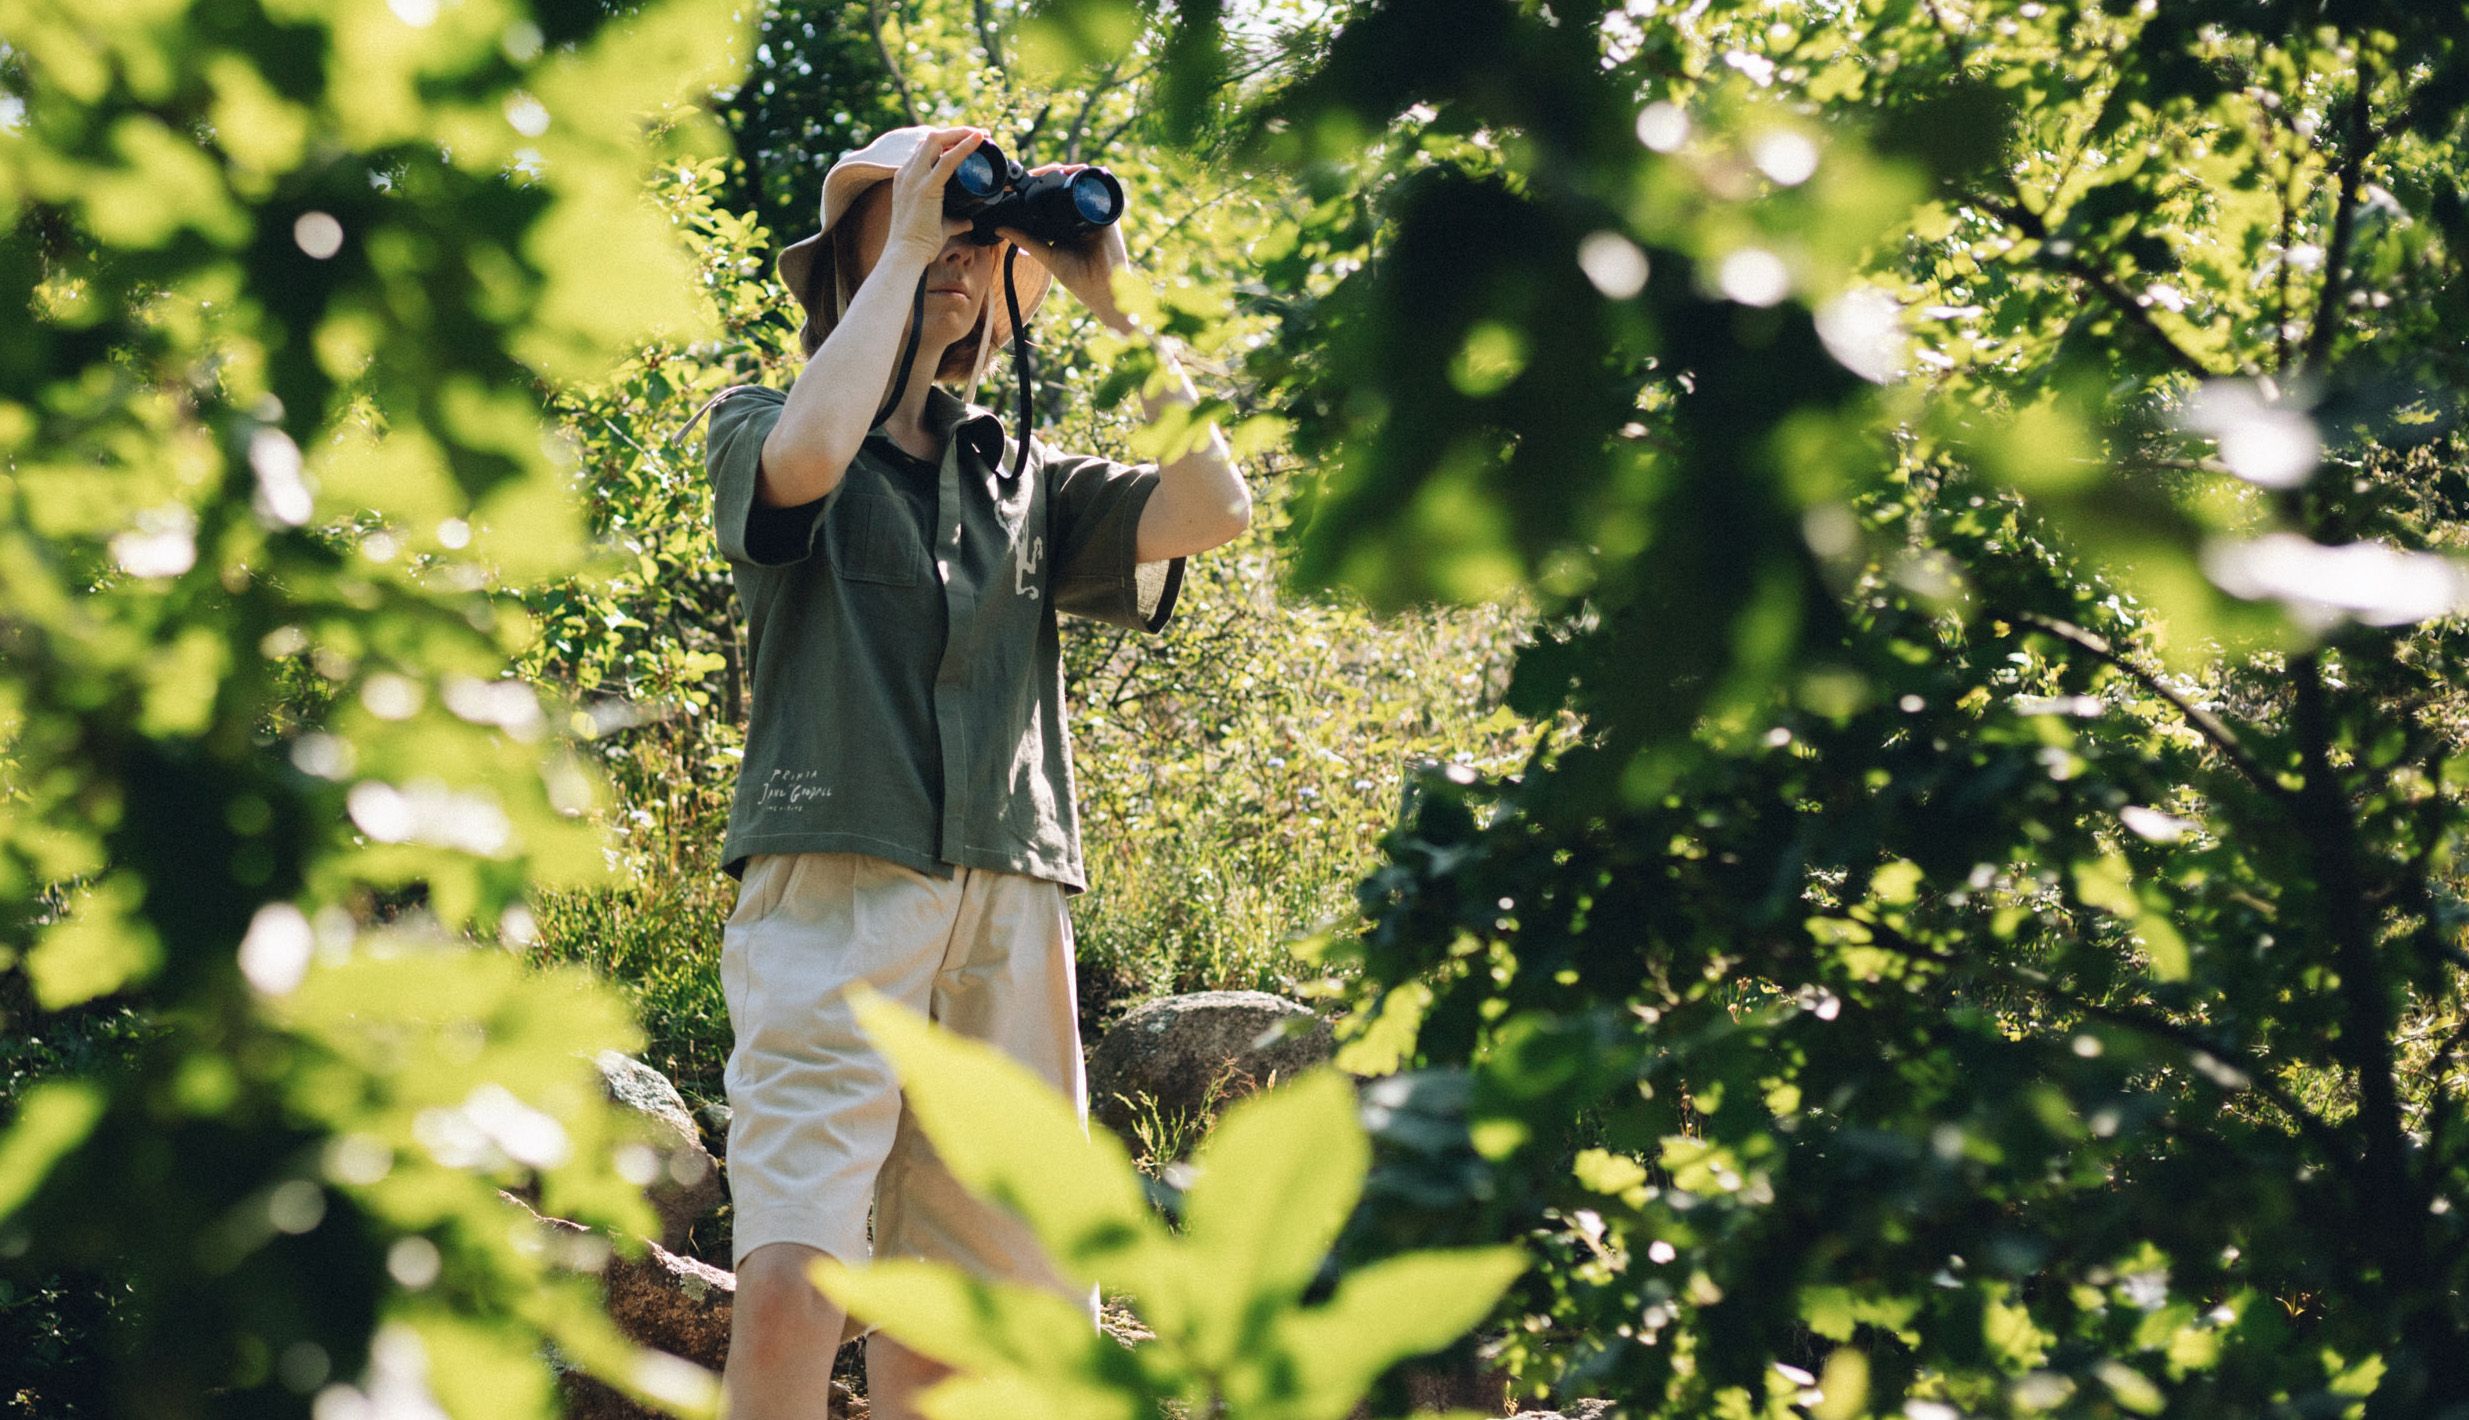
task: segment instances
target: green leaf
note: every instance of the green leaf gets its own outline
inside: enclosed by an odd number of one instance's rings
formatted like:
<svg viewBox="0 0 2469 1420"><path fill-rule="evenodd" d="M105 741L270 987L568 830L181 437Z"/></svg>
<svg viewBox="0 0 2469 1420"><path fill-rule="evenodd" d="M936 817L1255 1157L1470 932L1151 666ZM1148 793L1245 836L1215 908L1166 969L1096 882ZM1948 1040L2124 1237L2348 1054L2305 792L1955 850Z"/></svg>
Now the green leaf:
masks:
<svg viewBox="0 0 2469 1420"><path fill-rule="evenodd" d="M1227 1384L1231 1401L1259 1405L1258 1415L1286 1420L1336 1420L1350 1412L1374 1378L1399 1361L1441 1349L1482 1320L1508 1286L1530 1265L1525 1252L1509 1247L1406 1253L1348 1275L1326 1305L1289 1316L1277 1330L1278 1348Z"/></svg>
<svg viewBox="0 0 2469 1420"><path fill-rule="evenodd" d="M1369 1146L1356 1118L1353 1088L1334 1070L1321 1070L1251 1098L1228 1112L1193 1160L1199 1176L1187 1195L1183 1238L1191 1281L1187 1344L1201 1366L1225 1365L1254 1341L1268 1321L1306 1290L1357 1200L1369 1163Z"/></svg>
<svg viewBox="0 0 2469 1420"><path fill-rule="evenodd" d="M856 988L851 994L859 1024L899 1071L906 1098L947 1167L965 1187L1021 1216L1032 1227L1059 1265L1082 1283L1093 1283L1110 1263L1117 1272L1162 1240L1125 1150L1109 1133L1090 1134L1070 1106L1024 1067L992 1047L933 1029L920 1015L871 990Z"/></svg>
<svg viewBox="0 0 2469 1420"><path fill-rule="evenodd" d="M35 1193L56 1163L85 1140L104 1113L106 1095L97 1084L80 1080L53 1080L36 1085L24 1095L16 1120L5 1135L0 1135L0 1219L11 1215Z"/></svg>
<svg viewBox="0 0 2469 1420"><path fill-rule="evenodd" d="M144 889L131 875L120 874L105 879L75 901L66 919L46 932L27 956L25 965L39 1003L45 1010L58 1011L119 990L150 977L161 966L162 950L157 934L136 914Z"/></svg>
<svg viewBox="0 0 2469 1420"><path fill-rule="evenodd" d="M1142 1398L1138 1389L1106 1384L1134 1368L1123 1348L1095 1328L1085 1307L1038 1288L975 1279L945 1265L911 1261L886 1261L855 1269L824 1257L812 1264L811 1277L824 1294L862 1319L883 1327L917 1352L972 1376L926 1408L938 1420L1051 1416L1058 1420L1134 1420Z"/></svg>
<svg viewBox="0 0 2469 1420"><path fill-rule="evenodd" d="M1649 1178L1646 1169L1633 1159L1597 1148L1582 1151L1574 1161L1573 1172L1579 1183L1592 1192L1617 1197L1627 1194L1645 1184Z"/></svg>

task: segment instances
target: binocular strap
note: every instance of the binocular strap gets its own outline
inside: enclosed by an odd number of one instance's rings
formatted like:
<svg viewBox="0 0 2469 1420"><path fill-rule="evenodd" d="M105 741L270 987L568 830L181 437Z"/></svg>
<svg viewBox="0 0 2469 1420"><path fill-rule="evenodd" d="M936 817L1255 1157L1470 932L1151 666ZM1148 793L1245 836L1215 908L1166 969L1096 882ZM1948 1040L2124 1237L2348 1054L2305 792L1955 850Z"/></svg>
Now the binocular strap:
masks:
<svg viewBox="0 0 2469 1420"><path fill-rule="evenodd" d="M903 396L921 343L925 300L930 272L921 274L915 292L906 343L897 363L894 382L890 394L871 421L870 427L880 426L898 406Z"/></svg>
<svg viewBox="0 0 2469 1420"><path fill-rule="evenodd" d="M1011 327L1014 360L1020 387L1020 404L1015 461L1011 476L1016 480L1024 470L1028 454L1032 419L1033 368L1015 280L1015 265L1020 249L1015 245L1007 247L1004 263L1005 298Z"/></svg>

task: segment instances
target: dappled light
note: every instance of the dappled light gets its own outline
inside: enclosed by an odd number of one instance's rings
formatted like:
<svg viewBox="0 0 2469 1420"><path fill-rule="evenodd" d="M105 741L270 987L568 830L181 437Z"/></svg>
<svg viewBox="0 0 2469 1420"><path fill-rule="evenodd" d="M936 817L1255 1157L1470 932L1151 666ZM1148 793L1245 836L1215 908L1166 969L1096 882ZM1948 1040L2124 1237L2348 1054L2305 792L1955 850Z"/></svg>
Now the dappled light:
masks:
<svg viewBox="0 0 2469 1420"><path fill-rule="evenodd" d="M2469 12L2459 0L2304 7L2096 1L1194 0L0 0L0 847L0 1419L632 1420L764 1413L743 1358L776 1286L956 1371L920 1410L941 1420L1217 1420L2448 1416L2469 1415L2469 184ZM789 1116L748 1073L749 1002L791 969L749 862L812 852L929 890L1036 878L1059 974L1029 1039L834 988L848 1038L797 1047L868 1078L903 1154L816 1266L764 1267L758 1143ZM774 499L814 448L747 411L871 406L902 326L956 330L1001 234L940 231L933 187L801 248L834 158L896 129L965 126L1092 202L1014 255L1063 275L1013 345L948 379L984 417L856 410L831 480ZM878 788L763 756L765 727L835 747L872 703L915 734L834 761L915 772L916 843ZM811 1419L902 1415L905 1371L812 1346ZM1017 1252L910 1256L898 1208L935 1195ZM729 848L741 776L842 835ZM794 663L812 693L783 701L780 627L840 616L879 657ZM1006 761L967 731L1036 665L1035 757ZM1215 479L1209 538L1154 540L1196 469ZM1084 524L1049 476L1120 499Z"/></svg>

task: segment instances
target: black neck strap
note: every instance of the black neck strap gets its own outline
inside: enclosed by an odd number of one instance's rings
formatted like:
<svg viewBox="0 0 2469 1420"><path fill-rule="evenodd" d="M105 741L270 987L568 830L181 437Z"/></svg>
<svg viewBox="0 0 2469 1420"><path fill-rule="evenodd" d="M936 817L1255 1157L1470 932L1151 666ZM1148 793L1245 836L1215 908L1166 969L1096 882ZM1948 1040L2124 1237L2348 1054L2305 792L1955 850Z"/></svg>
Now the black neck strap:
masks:
<svg viewBox="0 0 2469 1420"><path fill-rule="evenodd" d="M1033 414L1032 393L1034 375L1024 321L1019 302L1014 269L1020 248L1012 245L1006 251L1004 267L1005 298L1011 327L1014 361L1019 380L1020 398L1016 453L1012 475L1016 480L1024 470L1028 455Z"/></svg>
<svg viewBox="0 0 2469 1420"><path fill-rule="evenodd" d="M906 342L898 361L891 392L873 419L872 426L880 426L899 405L905 393L921 343L925 299L927 292L928 274L921 274L915 293Z"/></svg>

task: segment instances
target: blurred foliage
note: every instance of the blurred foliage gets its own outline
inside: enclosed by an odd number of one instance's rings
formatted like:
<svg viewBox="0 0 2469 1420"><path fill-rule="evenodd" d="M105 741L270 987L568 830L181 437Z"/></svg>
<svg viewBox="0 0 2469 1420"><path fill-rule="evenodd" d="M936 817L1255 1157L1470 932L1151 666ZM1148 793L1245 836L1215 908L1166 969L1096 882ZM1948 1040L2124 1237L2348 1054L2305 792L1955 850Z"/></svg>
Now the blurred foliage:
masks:
<svg viewBox="0 0 2469 1420"><path fill-rule="evenodd" d="M1330 1279L1323 1264L1362 1187L1370 1153L1347 1080L1322 1070L1230 1110L1195 1157L1171 1226L1152 1209L1148 1187L1112 1134L1087 1131L1071 1103L991 1047L944 1034L896 1004L870 993L859 1005L860 1021L900 1071L905 1098L957 1179L1027 1220L1069 1284L1123 1286L1152 1338L1129 1350L1091 1325L1086 1303L1017 1283L989 1283L944 1264L900 1259L851 1270L821 1259L814 1274L828 1296L921 1353L962 1372L928 1394L923 1408L939 1420L1141 1420L1165 1412L1232 1420L1338 1420L1353 1413L1372 1380L1395 1361L1441 1346L1463 1332L1528 1264L1514 1246L1410 1251Z"/></svg>
<svg viewBox="0 0 2469 1420"><path fill-rule="evenodd" d="M1298 569L1390 605L1523 591L1540 610L1507 699L1524 716L1576 712L1583 731L1516 778L1432 773L1361 896L1373 925L1326 960L1361 972L1348 1063L1408 1067L1368 1093L1378 1157L1345 1252L1525 1238L1547 1258L1504 1307L1498 1356L1526 1388L1610 1396L1633 1415L2456 1414L2469 1404L2459 869L2461 524L2463 7L1901 1L1546 7L1495 0L1376 0L1298 19L1274 66L1184 115L1290 172L1312 198L1256 235L1257 308L1280 319L1245 371L1322 478L1303 505ZM1044 33L1085 60L1160 26L1219 26L1217 8L1057 0Z"/></svg>
<svg viewBox="0 0 2469 1420"><path fill-rule="evenodd" d="M1 260L19 297L0 313L0 645L0 945L10 1058L0 1160L0 1397L66 1414L249 1415L549 1414L553 1359L685 1412L709 1409L714 1387L696 1367L635 1352L597 1311L590 1249L543 1247L499 1193L627 1235L649 1228L650 1211L615 1165L632 1127L605 1107L588 1053L640 1040L616 996L576 971L534 971L510 951L535 930L526 891L590 883L605 871L590 779L565 744L565 714L506 673L535 630L519 591L573 566L585 547L566 487L573 452L542 427L549 384L596 377L647 329L692 327L686 272L640 187L648 135L683 161L714 141L672 106L727 71L735 38L724 8L675 0L609 19L598 5L497 0L78 4L2 5Z"/></svg>

